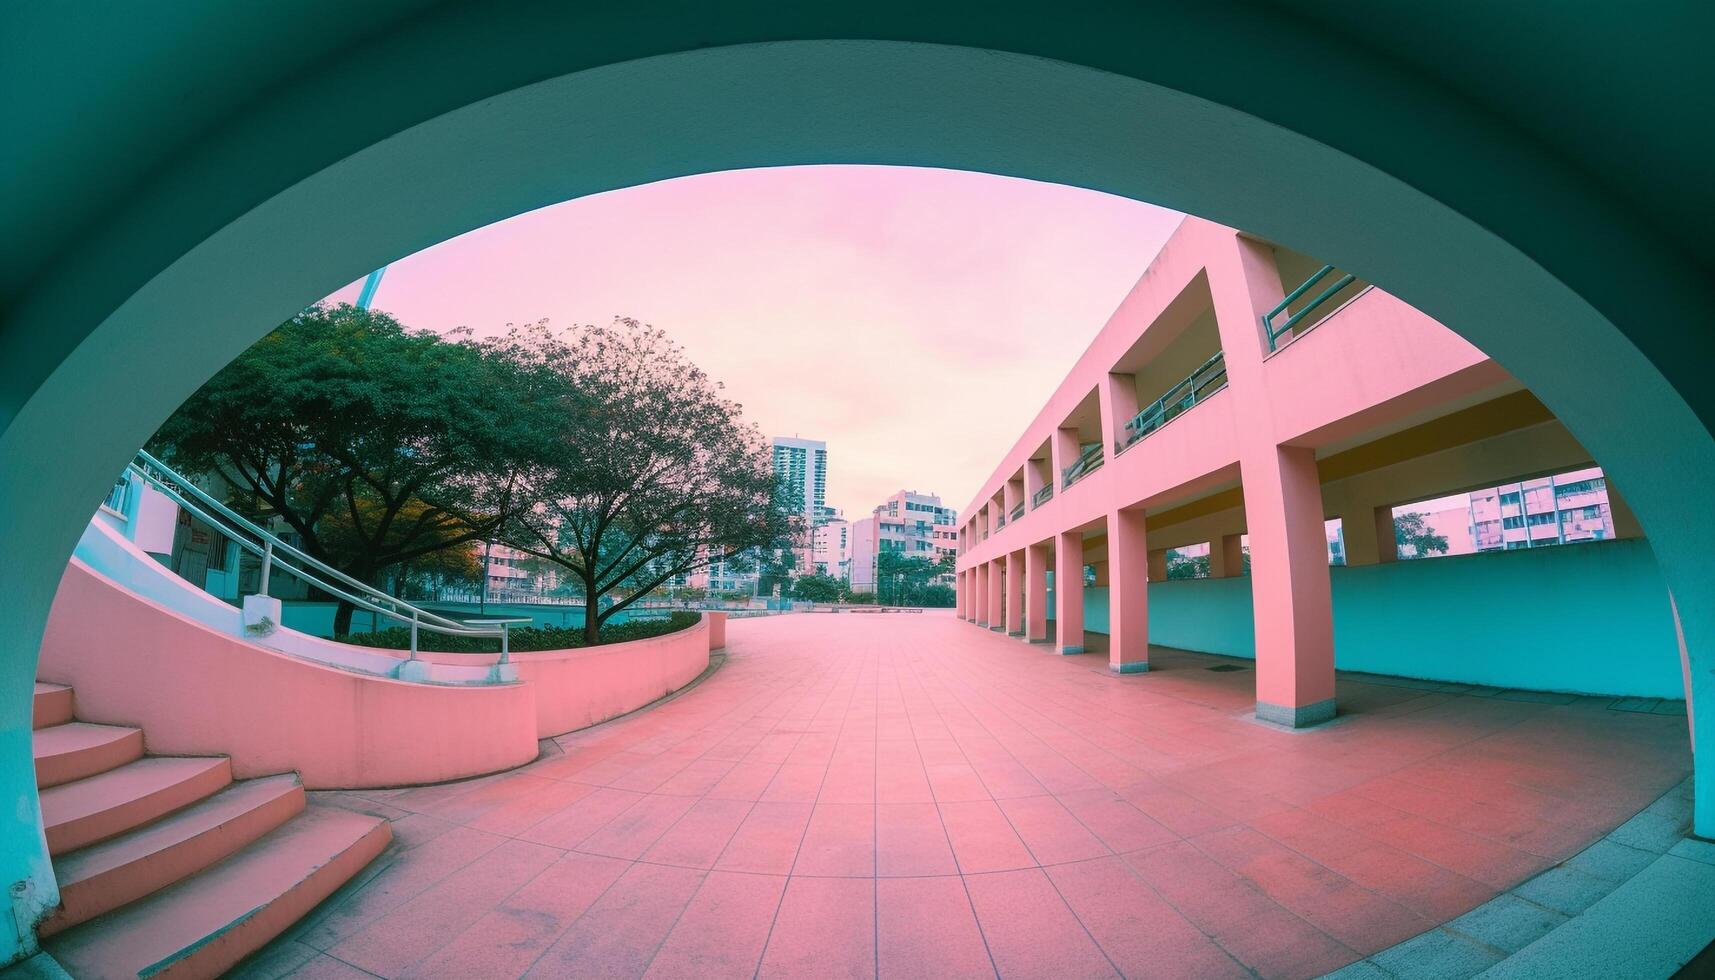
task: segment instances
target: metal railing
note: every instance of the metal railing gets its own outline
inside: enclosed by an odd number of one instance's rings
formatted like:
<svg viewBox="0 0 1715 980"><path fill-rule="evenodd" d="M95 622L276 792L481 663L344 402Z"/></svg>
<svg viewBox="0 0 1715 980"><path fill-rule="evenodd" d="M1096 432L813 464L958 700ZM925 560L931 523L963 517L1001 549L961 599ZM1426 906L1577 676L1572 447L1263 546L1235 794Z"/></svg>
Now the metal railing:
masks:
<svg viewBox="0 0 1715 980"><path fill-rule="evenodd" d="M122 474L116 481L114 486L102 505L122 517L126 516L126 507L130 490L130 480Z"/></svg>
<svg viewBox="0 0 1715 980"><path fill-rule="evenodd" d="M1077 481L1102 466L1105 461L1102 442L1097 442L1084 447L1076 461L1064 469L1062 487L1068 488Z"/></svg>
<svg viewBox="0 0 1715 980"><path fill-rule="evenodd" d="M1293 303L1335 270L1333 265L1326 265L1291 292L1278 304L1260 319L1267 338L1270 352L1278 349L1280 338L1291 333L1299 322L1355 280L1354 274L1344 274L1304 306L1277 327L1273 321Z"/></svg>
<svg viewBox="0 0 1715 980"><path fill-rule="evenodd" d="M1010 521L1016 521L1022 518L1025 512L1025 504L1021 499L1012 509L1010 516Z"/></svg>
<svg viewBox="0 0 1715 980"><path fill-rule="evenodd" d="M420 629L445 635L494 638L500 640L500 664L509 663L509 627L532 621L528 618L454 620L393 597L303 552L228 507L145 451L140 451L127 470L261 560L260 578L255 594L266 595L275 566L286 573L356 607L396 621L410 628L410 659L416 660Z"/></svg>
<svg viewBox="0 0 1715 980"><path fill-rule="evenodd" d="M1045 485L1035 492L1032 498L1032 506L1037 508L1052 498L1054 490L1053 485L1050 483Z"/></svg>
<svg viewBox="0 0 1715 980"><path fill-rule="evenodd" d="M1224 363L1224 352L1218 352L1186 378L1173 386L1165 394L1124 424L1121 439L1116 449L1123 450L1164 425L1209 396L1225 387L1227 383L1227 375Z"/></svg>

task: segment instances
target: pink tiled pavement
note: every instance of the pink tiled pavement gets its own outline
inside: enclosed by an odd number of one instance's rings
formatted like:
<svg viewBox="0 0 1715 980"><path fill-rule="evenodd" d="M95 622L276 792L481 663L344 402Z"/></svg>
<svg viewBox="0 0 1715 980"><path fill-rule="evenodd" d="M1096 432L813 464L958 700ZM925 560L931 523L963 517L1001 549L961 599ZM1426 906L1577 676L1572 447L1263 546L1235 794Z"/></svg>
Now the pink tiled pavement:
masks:
<svg viewBox="0 0 1715 980"><path fill-rule="evenodd" d="M1558 704L1441 692L1342 676L1337 723L1293 734L1251 722L1253 672L1207 672L1216 659L1157 649L1150 674L1112 676L1102 654L1063 658L936 613L861 616L799 615L731 623L726 666L684 696L621 721L558 739L540 761L517 771L446 786L322 795L330 802L393 817L396 843L368 872L240 970L239 976L771 976L1310 976L1339 967L1454 917L1579 850L1677 783L1690 771L1684 718L1609 710L1605 698Z"/></svg>

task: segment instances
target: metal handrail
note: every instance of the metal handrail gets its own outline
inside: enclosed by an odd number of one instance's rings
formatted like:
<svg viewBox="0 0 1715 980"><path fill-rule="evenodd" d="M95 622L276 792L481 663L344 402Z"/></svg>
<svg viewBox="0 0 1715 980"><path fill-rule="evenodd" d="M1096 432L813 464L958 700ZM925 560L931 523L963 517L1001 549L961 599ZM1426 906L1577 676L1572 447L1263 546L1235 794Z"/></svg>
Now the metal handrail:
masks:
<svg viewBox="0 0 1715 980"><path fill-rule="evenodd" d="M1096 442L1084 448L1075 462L1063 470L1063 487L1069 487L1078 480L1101 466L1105 462L1102 443Z"/></svg>
<svg viewBox="0 0 1715 980"><path fill-rule="evenodd" d="M1010 520L1016 521L1022 518L1025 512L1025 504L1021 499L1012 509L1010 515Z"/></svg>
<svg viewBox="0 0 1715 980"><path fill-rule="evenodd" d="M533 621L529 618L455 620L393 597L296 548L227 506L142 449L126 469L206 523L220 530L226 537L263 559L257 593L266 595L274 565L278 565L289 574L357 607L392 619L410 627L410 658L415 661L418 651L418 634L421 629L448 635L497 638L501 642L500 663L509 663L509 627Z"/></svg>
<svg viewBox="0 0 1715 980"><path fill-rule="evenodd" d="M1227 375L1224 363L1224 352L1219 351L1171 389L1124 424L1123 429L1125 437L1116 447L1116 451L1125 449L1227 385Z"/></svg>
<svg viewBox="0 0 1715 980"><path fill-rule="evenodd" d="M1039 507L1047 501L1052 498L1054 490L1053 485L1049 483L1040 488L1033 496L1032 501L1033 507Z"/></svg>
<svg viewBox="0 0 1715 980"><path fill-rule="evenodd" d="M1334 266L1327 264L1291 292L1278 304L1260 318L1262 326L1268 339L1270 352L1278 349L1278 339L1291 332L1301 320L1355 280L1355 275L1349 273L1344 275L1290 317L1277 329L1273 322L1275 317L1287 309L1290 305L1334 270Z"/></svg>

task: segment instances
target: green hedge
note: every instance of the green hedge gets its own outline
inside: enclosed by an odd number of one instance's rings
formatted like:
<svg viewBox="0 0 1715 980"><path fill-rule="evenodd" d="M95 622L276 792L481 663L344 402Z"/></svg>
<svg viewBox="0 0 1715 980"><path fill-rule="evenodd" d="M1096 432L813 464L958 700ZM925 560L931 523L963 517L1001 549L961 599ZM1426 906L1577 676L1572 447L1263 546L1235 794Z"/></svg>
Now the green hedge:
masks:
<svg viewBox="0 0 1715 980"><path fill-rule="evenodd" d="M695 625L699 618L699 613L674 610L667 619L636 620L601 628L600 641L603 645L649 638L677 632ZM509 648L512 653L587 647L583 627L540 627L515 627L509 631ZM423 629L419 631L418 650L430 652L495 653L499 651L498 639L446 635ZM410 648L410 630L404 626L380 631L337 636L337 642L366 647L405 650Z"/></svg>

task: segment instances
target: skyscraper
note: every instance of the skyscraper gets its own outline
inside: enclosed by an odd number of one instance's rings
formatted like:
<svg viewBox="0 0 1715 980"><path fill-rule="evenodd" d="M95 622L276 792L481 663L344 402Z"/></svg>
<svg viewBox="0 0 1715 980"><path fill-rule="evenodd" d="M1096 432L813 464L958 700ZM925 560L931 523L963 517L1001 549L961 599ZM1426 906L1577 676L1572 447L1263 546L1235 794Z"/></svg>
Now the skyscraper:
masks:
<svg viewBox="0 0 1715 980"><path fill-rule="evenodd" d="M833 510L826 505L827 449L825 442L794 437L775 437L772 441L772 461L775 474L783 483L786 498L795 511L803 516L803 528L793 548L799 553L799 570L812 570L811 537L814 527L833 516Z"/></svg>

